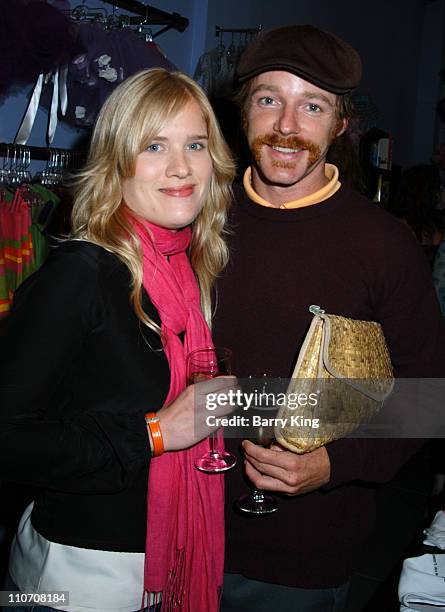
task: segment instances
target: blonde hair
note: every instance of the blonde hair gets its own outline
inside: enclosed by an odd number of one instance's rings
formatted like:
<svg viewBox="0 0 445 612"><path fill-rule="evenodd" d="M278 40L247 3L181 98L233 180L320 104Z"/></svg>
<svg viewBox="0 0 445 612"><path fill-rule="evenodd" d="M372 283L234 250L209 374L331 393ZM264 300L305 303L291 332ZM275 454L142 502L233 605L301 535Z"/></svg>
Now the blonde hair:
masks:
<svg viewBox="0 0 445 612"><path fill-rule="evenodd" d="M193 223L189 257L201 290L201 306L207 322L211 324L211 289L216 278L228 261L228 251L224 238L224 228L231 199L231 185L235 172L235 166L210 104L202 89L190 78L184 74L156 68L141 71L127 79L114 90L101 109L93 133L86 165L75 181L72 223L74 235L97 243L113 253L127 265L132 279L130 298L137 316L148 327L160 334L160 327L143 312L141 301L143 272L141 248L136 234L123 210L122 181L134 176L137 157L190 100L194 100L200 108L208 130L208 150L214 166L207 199L201 211Z"/></svg>

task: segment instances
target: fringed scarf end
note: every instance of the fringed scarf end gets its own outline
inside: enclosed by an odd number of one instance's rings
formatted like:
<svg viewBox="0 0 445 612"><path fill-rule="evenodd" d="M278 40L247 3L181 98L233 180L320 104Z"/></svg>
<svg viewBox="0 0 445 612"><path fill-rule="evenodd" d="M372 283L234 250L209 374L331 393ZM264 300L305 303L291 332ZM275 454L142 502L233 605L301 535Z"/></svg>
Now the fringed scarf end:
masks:
<svg viewBox="0 0 445 612"><path fill-rule="evenodd" d="M162 592L155 592L144 589L142 597L141 608L140 612L142 612L146 609L150 609L150 612L153 606L153 612L160 612L161 608L162 598Z"/></svg>

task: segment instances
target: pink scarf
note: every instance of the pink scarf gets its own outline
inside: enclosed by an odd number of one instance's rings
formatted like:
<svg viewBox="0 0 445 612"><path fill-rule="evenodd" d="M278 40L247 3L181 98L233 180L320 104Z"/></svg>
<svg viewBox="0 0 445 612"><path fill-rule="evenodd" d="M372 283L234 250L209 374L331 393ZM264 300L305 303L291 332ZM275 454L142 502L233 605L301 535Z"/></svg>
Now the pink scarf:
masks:
<svg viewBox="0 0 445 612"><path fill-rule="evenodd" d="M161 593L162 601L161 611L202 612L216 612L219 608L223 576L224 548L224 483L222 475L201 473L194 467L194 460L210 448L207 439L187 450L168 452L151 460L148 487L148 516L144 580L145 593ZM164 405L171 403L186 386L186 356L192 350L213 345L210 332L201 311L199 289L186 252L191 238L191 228L174 232L145 222L134 224L143 248L143 284L159 315L171 377L169 392ZM184 345L177 335L184 331Z"/></svg>

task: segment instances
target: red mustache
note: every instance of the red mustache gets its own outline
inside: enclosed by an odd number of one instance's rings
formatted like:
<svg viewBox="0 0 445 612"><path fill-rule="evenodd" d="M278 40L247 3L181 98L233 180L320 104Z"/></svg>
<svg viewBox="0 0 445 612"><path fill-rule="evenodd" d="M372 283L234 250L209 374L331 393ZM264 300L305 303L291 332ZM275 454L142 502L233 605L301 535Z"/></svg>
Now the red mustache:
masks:
<svg viewBox="0 0 445 612"><path fill-rule="evenodd" d="M299 138L298 136L291 136L287 138L283 138L277 134L265 134L257 137L254 142L255 144L296 149L300 149L312 151L315 148L319 149L313 142Z"/></svg>
<svg viewBox="0 0 445 612"><path fill-rule="evenodd" d="M295 149L307 150L309 154L308 159L308 166L312 165L320 158L320 147L311 141L302 139L295 135L284 138L277 134L264 134L256 137L251 144L251 149L257 163L260 163L261 159L261 151L263 146L280 147Z"/></svg>

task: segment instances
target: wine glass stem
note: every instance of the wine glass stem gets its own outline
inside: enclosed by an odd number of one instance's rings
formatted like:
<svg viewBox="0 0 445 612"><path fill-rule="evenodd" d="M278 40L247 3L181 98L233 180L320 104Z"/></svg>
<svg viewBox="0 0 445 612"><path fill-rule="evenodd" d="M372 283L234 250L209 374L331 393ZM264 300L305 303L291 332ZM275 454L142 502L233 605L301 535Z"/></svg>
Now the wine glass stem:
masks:
<svg viewBox="0 0 445 612"><path fill-rule="evenodd" d="M216 444L216 433L214 432L212 432L210 436L209 443L210 449L210 453L213 455L217 455Z"/></svg>

